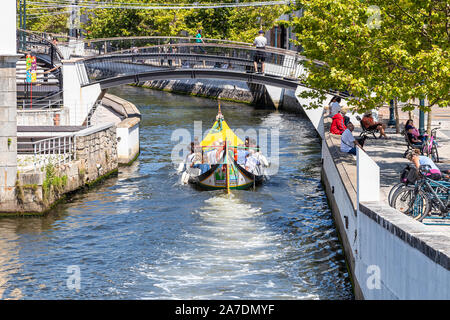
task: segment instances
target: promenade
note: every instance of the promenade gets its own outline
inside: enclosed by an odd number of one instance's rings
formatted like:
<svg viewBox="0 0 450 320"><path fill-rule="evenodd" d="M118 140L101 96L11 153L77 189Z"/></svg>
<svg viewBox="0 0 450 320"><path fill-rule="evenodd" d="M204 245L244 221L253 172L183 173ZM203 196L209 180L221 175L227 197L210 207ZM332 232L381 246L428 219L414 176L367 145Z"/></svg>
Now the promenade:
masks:
<svg viewBox="0 0 450 320"><path fill-rule="evenodd" d="M406 165L410 163L407 159L403 158L404 153L407 147L403 134L395 134L395 128L387 128L386 133L390 139L376 139L370 138L365 141L364 149L367 153L377 164L380 168L380 201L387 203L389 192L393 186L399 182L400 173ZM450 169L450 138L445 131L437 131L437 140L439 144L438 149L440 161L437 165L441 170L446 170ZM443 231L450 236L450 226L429 226L439 231ZM354 136L359 136L361 129L359 124L355 125ZM450 120L449 123L442 123L440 124L450 126ZM403 122L400 127L403 128Z"/></svg>

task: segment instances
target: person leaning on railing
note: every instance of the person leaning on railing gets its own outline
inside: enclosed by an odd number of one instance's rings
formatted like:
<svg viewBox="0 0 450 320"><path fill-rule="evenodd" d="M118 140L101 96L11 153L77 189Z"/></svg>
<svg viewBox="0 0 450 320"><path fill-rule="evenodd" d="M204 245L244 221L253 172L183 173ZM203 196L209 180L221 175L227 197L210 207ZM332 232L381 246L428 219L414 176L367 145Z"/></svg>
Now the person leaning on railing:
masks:
<svg viewBox="0 0 450 320"><path fill-rule="evenodd" d="M264 31L260 29L259 34L260 35L256 37L253 44L258 49L255 54L254 59L254 64L255 72L259 73L258 72L258 63L261 63L261 73L264 74L265 64L265 60L266 56L264 51L267 44L267 39L264 35Z"/></svg>

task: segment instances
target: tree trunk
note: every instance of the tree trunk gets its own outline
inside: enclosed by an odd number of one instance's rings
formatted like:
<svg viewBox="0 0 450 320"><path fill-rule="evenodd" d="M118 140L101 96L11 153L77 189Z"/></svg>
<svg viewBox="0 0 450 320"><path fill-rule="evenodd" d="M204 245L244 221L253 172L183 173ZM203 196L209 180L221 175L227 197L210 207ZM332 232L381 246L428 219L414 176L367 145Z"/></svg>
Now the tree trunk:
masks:
<svg viewBox="0 0 450 320"><path fill-rule="evenodd" d="M396 128L396 132L397 134L400 133L400 121L398 107L398 100L396 97L394 100L394 113L396 122L395 126Z"/></svg>

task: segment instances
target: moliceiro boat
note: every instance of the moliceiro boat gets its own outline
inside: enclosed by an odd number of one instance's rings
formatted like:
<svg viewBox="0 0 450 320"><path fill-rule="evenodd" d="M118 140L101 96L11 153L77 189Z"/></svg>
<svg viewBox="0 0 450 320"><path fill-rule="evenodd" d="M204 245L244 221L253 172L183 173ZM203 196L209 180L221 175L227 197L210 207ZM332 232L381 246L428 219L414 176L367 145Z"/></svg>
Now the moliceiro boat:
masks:
<svg viewBox="0 0 450 320"><path fill-rule="evenodd" d="M189 183L206 190L226 189L229 193L231 189L246 189L253 188L262 183L266 179L265 168L269 166L267 159L261 153L258 146L251 145L247 137L245 143L230 129L221 112L219 104L219 111L214 124L204 139L198 145L191 143L190 153L179 167L180 172L184 170L181 180L184 184Z"/></svg>

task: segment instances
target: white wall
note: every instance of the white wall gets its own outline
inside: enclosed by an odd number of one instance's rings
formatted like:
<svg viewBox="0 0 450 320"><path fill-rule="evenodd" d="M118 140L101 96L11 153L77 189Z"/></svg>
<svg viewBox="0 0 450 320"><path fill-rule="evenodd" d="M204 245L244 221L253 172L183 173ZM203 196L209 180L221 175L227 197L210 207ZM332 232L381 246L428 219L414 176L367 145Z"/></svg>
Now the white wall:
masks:
<svg viewBox="0 0 450 320"><path fill-rule="evenodd" d="M355 257L355 274L365 299L415 299L419 300L428 299L450 299L450 272L404 240L398 237L398 233L393 230L394 226L415 237L424 237L433 238L439 234L433 232L430 228L391 208L386 204L379 202L380 196L380 180L379 167L365 152L357 148L357 194L358 204L357 227L357 253ZM365 206L372 206L373 211L378 215L379 223L359 210L360 206L359 202L363 202ZM433 245L433 241L426 241L429 245Z"/></svg>
<svg viewBox="0 0 450 320"><path fill-rule="evenodd" d="M84 87L81 87L82 83L86 83L86 71L83 63L78 60L80 59L74 59L70 60L64 60L62 69L63 73L64 92L63 93L64 106L69 110L69 120L71 125L81 125L85 121L88 114L100 96L101 94L101 88L99 84L95 84Z"/></svg>
<svg viewBox="0 0 450 320"><path fill-rule="evenodd" d="M349 243L352 249L353 255L355 255L355 250L357 249L357 245L355 242L355 231L357 228L357 223L354 206L346 191L344 184L343 184L333 159L326 144L325 140L322 140L322 147L323 169L326 173L327 179L329 183L330 187L334 187L334 192L333 196L338 207L338 214L345 228L345 216L348 220L348 228L346 228L346 232Z"/></svg>
<svg viewBox="0 0 450 320"><path fill-rule="evenodd" d="M117 131L117 136L118 140L117 144L117 148L119 163L127 163L131 161L136 155L139 151L140 147L139 136L139 122L130 128L126 127L118 127L116 133Z"/></svg>
<svg viewBox="0 0 450 320"><path fill-rule="evenodd" d="M436 299L450 300L450 272L398 237L364 214L360 212L360 250L361 254L356 265L356 273L364 295L365 299L415 299L419 300ZM379 282L375 282L376 271L379 275ZM409 218L411 223L422 224Z"/></svg>
<svg viewBox="0 0 450 320"><path fill-rule="evenodd" d="M2 10L0 10L0 31L0 55L14 55L17 53L16 44L16 9L16 0L2 0Z"/></svg>

